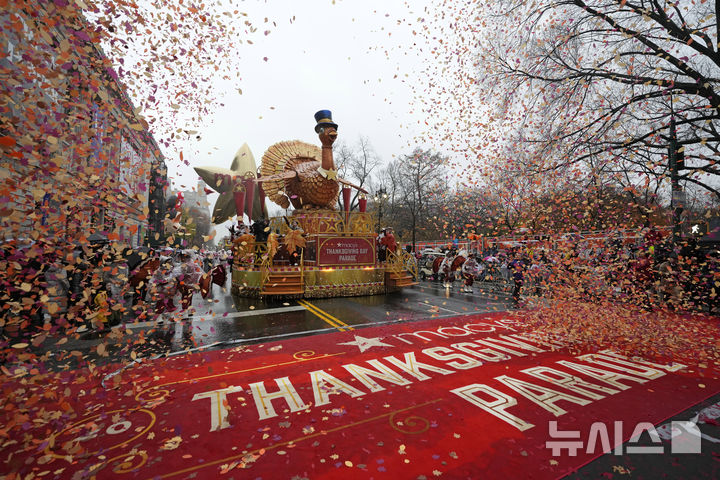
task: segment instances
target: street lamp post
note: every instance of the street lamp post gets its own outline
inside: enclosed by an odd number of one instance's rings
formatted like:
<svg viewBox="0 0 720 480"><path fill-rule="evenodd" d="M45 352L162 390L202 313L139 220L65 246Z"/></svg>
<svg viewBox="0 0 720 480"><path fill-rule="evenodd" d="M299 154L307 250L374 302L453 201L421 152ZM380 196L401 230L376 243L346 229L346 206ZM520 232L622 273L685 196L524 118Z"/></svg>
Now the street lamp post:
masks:
<svg viewBox="0 0 720 480"><path fill-rule="evenodd" d="M680 186L679 181L679 169L682 167L684 159L684 153L678 146L676 127L671 103L670 135L668 151L670 175L671 179L671 194L672 226L673 242L677 245L680 239L681 231L681 215L684 208L685 198L685 193Z"/></svg>
<svg viewBox="0 0 720 480"><path fill-rule="evenodd" d="M383 188L379 188L376 192L374 198L375 201L378 205L378 222L377 231L379 232L381 227L382 215L382 207L384 202L388 196L386 190Z"/></svg>

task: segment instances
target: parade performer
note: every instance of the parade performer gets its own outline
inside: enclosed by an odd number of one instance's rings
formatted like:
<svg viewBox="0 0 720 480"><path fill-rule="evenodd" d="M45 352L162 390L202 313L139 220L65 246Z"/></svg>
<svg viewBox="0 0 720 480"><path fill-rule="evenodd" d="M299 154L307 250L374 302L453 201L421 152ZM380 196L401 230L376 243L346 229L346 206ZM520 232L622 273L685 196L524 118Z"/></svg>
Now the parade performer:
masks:
<svg viewBox="0 0 720 480"><path fill-rule="evenodd" d="M444 288L452 288L454 280L454 273L452 269L453 258L453 254L448 251L440 266L439 270L444 276Z"/></svg>
<svg viewBox="0 0 720 480"><path fill-rule="evenodd" d="M385 262L386 256L386 247L383 243L383 239L385 235L385 229L382 229L376 239L377 253L378 257L378 261L381 263Z"/></svg>
<svg viewBox="0 0 720 480"><path fill-rule="evenodd" d="M233 241L234 247L234 253L241 262L249 263L253 260L255 236L251 234L247 226L243 225L240 228L238 236Z"/></svg>
<svg viewBox="0 0 720 480"><path fill-rule="evenodd" d="M151 298L155 306L155 313L161 316L160 323L162 323L162 314L171 313L175 311L174 297L176 293L176 281L173 275L173 270L174 266L171 257L160 257L160 263L159 267L153 274L149 282L149 290Z"/></svg>
<svg viewBox="0 0 720 480"><path fill-rule="evenodd" d="M254 222L250 228L249 227L249 232L255 237L255 241L259 243L266 242L269 234L269 224L263 217Z"/></svg>
<svg viewBox="0 0 720 480"><path fill-rule="evenodd" d="M227 272L223 261L213 267L206 273L201 276L198 282L202 298L212 297L212 285L215 284L223 288L227 279Z"/></svg>
<svg viewBox="0 0 720 480"><path fill-rule="evenodd" d="M98 288L99 291L94 295L93 303L96 308L96 312L89 317L92 322L94 328L99 331L102 331L109 322L110 308L108 301L108 294L106 290L94 283L92 288Z"/></svg>
<svg viewBox="0 0 720 480"><path fill-rule="evenodd" d="M512 305L515 309L519 307L520 292L523 286L524 280L524 274L526 267L526 263L522 257L518 254L516 254L515 258L510 262L508 266L511 273L513 282L512 301Z"/></svg>
<svg viewBox="0 0 720 480"><path fill-rule="evenodd" d="M199 282L203 272L201 264L196 258L193 250L184 250L180 256L180 264L173 269L173 274L177 286L177 290L181 297L181 305L182 309L188 309L192 303L192 298L195 290L199 288Z"/></svg>
<svg viewBox="0 0 720 480"><path fill-rule="evenodd" d="M160 259L154 250L151 250L146 257L131 273L128 281L133 290L133 298L132 305L136 305L139 301L144 301L147 292L149 280L153 274L160 266Z"/></svg>
<svg viewBox="0 0 720 480"><path fill-rule="evenodd" d="M395 238L393 234L393 229L390 227L386 227L384 230L384 235L381 240L381 244L385 246L386 252L395 253L397 249L397 244Z"/></svg>
<svg viewBox="0 0 720 480"><path fill-rule="evenodd" d="M227 228L230 234L230 240L233 241L237 237L238 233L237 229L235 225L232 225L228 227Z"/></svg>
<svg viewBox="0 0 720 480"><path fill-rule="evenodd" d="M465 280L465 285L463 291L467 293L472 293L473 291L472 287L474 280L476 274L478 270L478 264L475 258L475 254L471 253L461 267L461 271L463 276Z"/></svg>

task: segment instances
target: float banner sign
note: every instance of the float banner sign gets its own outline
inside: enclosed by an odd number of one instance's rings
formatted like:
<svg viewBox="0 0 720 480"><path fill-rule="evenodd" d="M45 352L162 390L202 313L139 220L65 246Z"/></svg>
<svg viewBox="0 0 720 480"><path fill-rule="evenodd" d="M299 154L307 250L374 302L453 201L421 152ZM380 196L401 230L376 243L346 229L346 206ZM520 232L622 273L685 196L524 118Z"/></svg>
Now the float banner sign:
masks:
<svg viewBox="0 0 720 480"><path fill-rule="evenodd" d="M331 238L319 238L318 265L371 265L375 263L375 255L373 239L369 238L347 237L333 237Z"/></svg>

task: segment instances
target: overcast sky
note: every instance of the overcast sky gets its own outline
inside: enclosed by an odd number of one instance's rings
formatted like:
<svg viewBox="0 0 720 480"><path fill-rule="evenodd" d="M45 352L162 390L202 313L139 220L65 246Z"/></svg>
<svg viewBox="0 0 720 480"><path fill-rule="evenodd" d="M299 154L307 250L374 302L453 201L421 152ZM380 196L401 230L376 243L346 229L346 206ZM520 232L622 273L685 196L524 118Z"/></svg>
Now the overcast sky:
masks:
<svg viewBox="0 0 720 480"><path fill-rule="evenodd" d="M429 0L414 0L410 3L385 0L285 0L232 2L227 0L229 10L237 9L248 14L247 18L262 34L252 36L253 45L243 42L234 60L241 79L233 81L219 81L214 84L219 99L212 104L210 117L178 125L178 116L167 116L167 124L153 129L172 131L179 127L197 131L199 138L175 143L175 149L166 149L167 163L174 190L192 190L199 180L192 166L216 166L229 168L235 152L247 141L258 165L267 148L277 142L297 139L319 145L313 115L317 110L330 109L339 128L340 139L349 144L355 143L361 135L367 138L384 164L395 156L409 153L417 146L427 147L420 134L427 125L419 110L422 106L413 101L417 86L428 77L424 71L431 60L423 35L412 34L427 26ZM225 226L217 227L217 239L227 234ZM190 167L180 162L176 152L181 150ZM217 197L214 193L210 198L211 211ZM270 212L280 209L269 202ZM162 111L158 121L164 122Z"/></svg>
<svg viewBox="0 0 720 480"><path fill-rule="evenodd" d="M258 163L268 146L280 141L297 139L320 145L314 130L314 113L322 108L331 110L342 140L352 144L361 135L367 137L382 160L387 163L395 155L409 153L418 141L420 115L413 113L411 82L417 83L422 76L425 61L422 46L412 47L421 37L412 34L427 2L413 0L412 5L384 0L342 1L322 0L308 1L243 2L236 7L247 13L254 24L261 25L266 17L272 33L255 40L253 45L244 45L237 62L241 78L239 84L242 94L229 82L217 84L225 96L213 108L213 116L204 120L204 125L194 125L202 140L185 143L182 149L191 166L229 166L236 151L244 142L248 143ZM170 158L168 162L175 188L195 186L197 177L191 169Z"/></svg>

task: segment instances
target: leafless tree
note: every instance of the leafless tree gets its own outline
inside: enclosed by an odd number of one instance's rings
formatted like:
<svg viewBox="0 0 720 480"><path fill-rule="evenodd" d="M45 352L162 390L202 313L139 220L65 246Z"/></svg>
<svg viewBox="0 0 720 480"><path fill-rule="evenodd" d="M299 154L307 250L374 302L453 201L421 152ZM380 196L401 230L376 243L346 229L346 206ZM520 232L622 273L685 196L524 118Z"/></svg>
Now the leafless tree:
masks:
<svg viewBox="0 0 720 480"><path fill-rule="evenodd" d="M334 155L339 166L339 172L342 177L355 182L359 186L367 189L369 185L372 173L378 167L381 162L374 150L367 137L360 136L354 145L349 145L343 142L335 146L334 151ZM358 198L361 193L357 190L353 190L350 205L350 210L356 209L358 205ZM339 201L341 206L343 201L342 196Z"/></svg>
<svg viewBox="0 0 720 480"><path fill-rule="evenodd" d="M680 181L701 187L720 198L718 161L720 149L720 55L718 48L717 2L641 0L549 0L538 2L507 0L492 3L492 13L476 12L490 30L476 43L478 73L484 93L495 96L507 114L516 115L520 133L513 139L536 146L535 171L539 172L594 163L634 184L646 177L657 184L650 191L666 184L670 118L676 119L679 149L684 153L684 162L680 167ZM549 151L556 152L551 157L543 154Z"/></svg>
<svg viewBox="0 0 720 480"><path fill-rule="evenodd" d="M414 249L419 230L427 229L431 224L429 217L435 202L444 197L436 194L449 191L446 166L448 159L437 152L417 148L411 154L401 156L391 163L384 172L390 203L390 214L397 229L403 230L410 235Z"/></svg>

